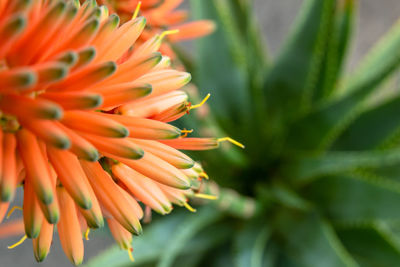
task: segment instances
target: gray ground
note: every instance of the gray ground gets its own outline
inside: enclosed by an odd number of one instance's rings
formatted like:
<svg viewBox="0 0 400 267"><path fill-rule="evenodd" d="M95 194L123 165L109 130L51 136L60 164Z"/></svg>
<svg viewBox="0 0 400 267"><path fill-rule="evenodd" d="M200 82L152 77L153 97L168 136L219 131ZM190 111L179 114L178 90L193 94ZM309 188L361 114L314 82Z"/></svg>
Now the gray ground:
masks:
<svg viewBox="0 0 400 267"><path fill-rule="evenodd" d="M360 17L357 26L357 34L355 43L352 48L352 56L349 65L354 66L358 59L360 59L377 39L389 28L400 15L400 3L396 0L356 0L360 5ZM298 10L302 0L255 0L256 17L261 24L263 32L268 35L268 43L271 53L275 55L288 31L290 25L293 21ZM8 250L7 246L17 241L19 237L0 240L0 267L13 266L23 267L27 266L58 267L71 266L61 249L58 237L54 240L51 252L45 262L39 265L34 260L31 242L27 241L16 249ZM85 241L85 259L91 258L112 244L112 239L104 232L102 233L92 233L90 241ZM206 0L197 0L200 1L208 1Z"/></svg>

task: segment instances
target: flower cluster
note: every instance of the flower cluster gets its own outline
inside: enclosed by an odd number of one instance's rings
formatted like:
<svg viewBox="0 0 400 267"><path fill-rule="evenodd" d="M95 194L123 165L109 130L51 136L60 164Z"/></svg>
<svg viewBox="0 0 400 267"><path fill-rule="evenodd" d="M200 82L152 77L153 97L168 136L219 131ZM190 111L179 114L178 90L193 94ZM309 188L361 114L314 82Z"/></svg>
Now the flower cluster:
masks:
<svg viewBox="0 0 400 267"><path fill-rule="evenodd" d="M123 21L128 20L140 11L140 14L146 18L148 22L146 27L138 41L140 42L144 42L153 37L154 35L166 30L173 30L177 33L168 37L168 42L161 43L160 51L164 54L174 59L176 58L175 54L170 45L177 42L194 39L205 36L211 33L215 30L215 26L214 22L207 20L187 21L188 17L188 11L176 9L182 4L183 0L97 0L98 3L106 5L109 9L111 13L117 13Z"/></svg>
<svg viewBox="0 0 400 267"><path fill-rule="evenodd" d="M109 15L107 9L90 0L81 5L78 1L44 0L5 0L0 2L0 120L0 222L17 207L10 207L18 185L23 187L23 224L26 238L32 239L34 254L38 261L43 261L49 251L55 226L66 254L72 263L79 264L83 261L83 236L88 233L88 229L102 227L105 218L114 237L121 247L130 251L132 234L138 234L142 231L140 221L143 216L143 205L161 214L170 213L173 204L188 206L188 197L195 196L198 180L206 175L200 165L177 149L205 149L216 148L223 139L207 138L186 138L185 132L167 123L184 116L192 107L185 92L178 90L190 81L190 74L171 69L168 60L158 52L166 33L157 34L137 44L147 21L142 17L134 17L122 24L116 14Z"/></svg>

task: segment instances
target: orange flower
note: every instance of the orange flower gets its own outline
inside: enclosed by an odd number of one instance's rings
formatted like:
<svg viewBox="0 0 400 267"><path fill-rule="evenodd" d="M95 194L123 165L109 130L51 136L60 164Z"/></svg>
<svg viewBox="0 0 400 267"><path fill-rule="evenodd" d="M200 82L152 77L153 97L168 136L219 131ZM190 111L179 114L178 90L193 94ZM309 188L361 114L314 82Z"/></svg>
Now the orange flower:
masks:
<svg viewBox="0 0 400 267"><path fill-rule="evenodd" d="M186 93L178 90L190 81L190 74L171 69L168 63L158 51L164 35L157 35L139 45L135 44L145 27L145 18L139 17L120 25L118 15L108 15L105 8L96 5L90 0L80 6L77 1L17 0L0 1L0 114L0 223L5 215L14 196L17 185L23 185L24 197L22 210L25 235L17 245L27 238L32 238L35 258L39 261L44 260L49 251L54 228L56 224L63 249L73 264L80 264L83 259L83 233L89 229L103 226L104 216L109 221L113 235L121 246L130 251L130 235L142 232L140 220L143 216L141 203L162 214L170 213L173 203L191 208L187 203L188 197L195 196L197 179L206 176L200 166L176 148L202 149L215 148L224 139L198 139L185 142L180 132L187 133L167 123L187 113L192 107L188 101ZM165 140L177 140L170 143Z"/></svg>
<svg viewBox="0 0 400 267"><path fill-rule="evenodd" d="M168 40L170 43L174 43L199 38L205 36L211 33L215 30L215 24L209 20L200 20L187 22L188 12L184 10L176 10L182 4L183 0L97 0L97 2L105 5L109 8L111 13L115 12L119 15L123 21L128 20L139 13L148 20L147 26L141 36L139 41L144 42L153 36L165 30L176 30L176 33L168 36ZM168 43L165 43L161 45L160 51L165 54L174 59L176 57L172 49Z"/></svg>

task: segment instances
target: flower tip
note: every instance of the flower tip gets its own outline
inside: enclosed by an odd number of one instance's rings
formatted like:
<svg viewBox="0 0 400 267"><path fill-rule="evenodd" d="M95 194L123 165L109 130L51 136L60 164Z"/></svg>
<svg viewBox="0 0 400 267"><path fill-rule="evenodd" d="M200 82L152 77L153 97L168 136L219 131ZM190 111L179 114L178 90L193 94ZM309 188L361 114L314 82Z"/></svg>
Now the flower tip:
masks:
<svg viewBox="0 0 400 267"><path fill-rule="evenodd" d="M39 249L39 251L35 250L34 249L34 254L36 261L40 263L41 262L43 262L46 258L48 254L48 250L44 249Z"/></svg>
<svg viewBox="0 0 400 267"><path fill-rule="evenodd" d="M68 65L68 66L72 66L76 64L78 60L78 54L76 52L70 51L69 51L59 58L58 57L58 61L59 61Z"/></svg>
<svg viewBox="0 0 400 267"><path fill-rule="evenodd" d="M141 87L143 94L143 96L147 96L147 95L151 94L151 93L153 90L153 88L151 84L145 84Z"/></svg>
<svg viewBox="0 0 400 267"><path fill-rule="evenodd" d="M57 210L58 211L50 212L48 216L46 216L47 221L51 224L57 224L59 220L60 216L59 215L59 211Z"/></svg>
<svg viewBox="0 0 400 267"><path fill-rule="evenodd" d="M104 221L103 217L96 217L92 220L93 219L89 220L87 218L87 224L89 228L96 229L104 227Z"/></svg>
<svg viewBox="0 0 400 267"><path fill-rule="evenodd" d="M81 265L83 261L83 257L74 258L76 257L71 257L70 260L71 263L75 266Z"/></svg>
<svg viewBox="0 0 400 267"><path fill-rule="evenodd" d="M183 74L183 84L186 84L190 82L192 78L191 74L186 72Z"/></svg>
<svg viewBox="0 0 400 267"><path fill-rule="evenodd" d="M179 189L186 190L186 189L190 189L191 187L191 183L189 179L184 179L176 177L177 178L175 178L178 184L176 187Z"/></svg>
<svg viewBox="0 0 400 267"><path fill-rule="evenodd" d="M83 159L91 162L96 162L99 158L99 154L97 150L95 149L91 149L87 151L85 151L85 155L81 158Z"/></svg>
<svg viewBox="0 0 400 267"><path fill-rule="evenodd" d="M71 147L71 143L69 139L70 138L64 137L60 137L59 139L58 137L54 144L54 146L62 150L65 150L70 148Z"/></svg>
<svg viewBox="0 0 400 267"><path fill-rule="evenodd" d="M24 14L23 16L22 14L15 17L8 26L6 30L9 35L14 35L18 33L26 26L27 22L27 19Z"/></svg>
<svg viewBox="0 0 400 267"><path fill-rule="evenodd" d="M92 202L90 198L85 197L81 197L78 201L78 199L75 199L76 203L83 209L88 210L92 208Z"/></svg>
<svg viewBox="0 0 400 267"><path fill-rule="evenodd" d="M44 204L47 205L51 204L53 202L54 198L53 192L49 191L45 191L44 193L43 191L43 194L38 195L39 200Z"/></svg>
<svg viewBox="0 0 400 267"><path fill-rule="evenodd" d="M193 167L194 167L195 163L192 159L188 157L189 158L185 158L181 157L182 162L181 163L179 167L182 169L189 169Z"/></svg>
<svg viewBox="0 0 400 267"><path fill-rule="evenodd" d="M0 201L3 202L11 202L14 197L14 191L9 187L2 187L0 193Z"/></svg>
<svg viewBox="0 0 400 267"><path fill-rule="evenodd" d="M16 78L18 80L17 85L18 87L27 88L31 87L33 85L37 82L37 74L29 70L28 70L20 73L19 74Z"/></svg>

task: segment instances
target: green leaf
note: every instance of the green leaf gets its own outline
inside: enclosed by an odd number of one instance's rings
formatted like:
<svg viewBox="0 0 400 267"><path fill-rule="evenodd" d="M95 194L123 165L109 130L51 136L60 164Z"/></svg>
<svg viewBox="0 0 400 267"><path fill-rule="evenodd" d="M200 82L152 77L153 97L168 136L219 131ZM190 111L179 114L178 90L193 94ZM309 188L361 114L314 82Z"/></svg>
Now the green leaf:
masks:
<svg viewBox="0 0 400 267"><path fill-rule="evenodd" d="M225 130L234 128L233 125L244 121L250 117L251 103L249 93L247 89L247 80L245 48L236 24L230 5L227 0L215 1L190 1L195 18L212 19L217 25L217 29L215 33L196 42L194 55L196 55L195 62L195 73L193 73L194 81L204 95L212 90L212 96L209 101L213 112L218 121Z"/></svg>
<svg viewBox="0 0 400 267"><path fill-rule="evenodd" d="M300 183L301 184L322 176L347 172L362 168L375 168L393 165L393 164L400 163L400 150L399 148L393 149L381 151L371 151L349 152L327 152L324 154L313 156L306 156L304 155L293 162L287 165L288 176L290 173L290 179L296 183Z"/></svg>
<svg viewBox="0 0 400 267"><path fill-rule="evenodd" d="M380 145L384 144L386 139L397 133L400 127L400 116L393 116L393 114L400 114L400 95L394 98L391 98L387 101L363 113L336 141L333 146L333 149L342 150L342 149L353 150L360 150L376 148Z"/></svg>
<svg viewBox="0 0 400 267"><path fill-rule="evenodd" d="M335 1L331 0L322 1L318 0L306 0L295 23L295 27L290 35L285 47L274 65L270 69L267 76L265 84L265 99L270 116L278 120L288 117L296 117L303 111L308 110L315 88L324 53L325 42L328 35L329 27L327 27L332 17Z"/></svg>
<svg viewBox="0 0 400 267"><path fill-rule="evenodd" d="M342 176L332 176L317 180L305 188L304 193L310 201L313 201L319 208L324 213L330 218L335 221L341 222L360 223L372 221L379 219L400 219L400 213L399 207L400 203L400 183L366 173L357 174Z"/></svg>
<svg viewBox="0 0 400 267"><path fill-rule="evenodd" d="M363 110L364 101L369 95L377 90L379 85L398 69L400 65L400 21L378 42L368 54L361 65L351 77L352 78L342 83L342 88L343 95L321 105L308 115L295 123L291 128L289 137L287 147L291 149L317 149L321 151L327 149L346 128L360 115Z"/></svg>
<svg viewBox="0 0 400 267"><path fill-rule="evenodd" d="M323 220L315 214L301 215L295 216L286 214L280 218L283 222L279 224L280 230L285 240L285 252L293 262L305 267L326 267L349 266L358 266L346 250L336 235L331 225Z"/></svg>
<svg viewBox="0 0 400 267"><path fill-rule="evenodd" d="M133 238L133 246L134 250L133 254L135 259L134 263L131 262L126 251L122 250L115 245L98 256L90 260L84 267L110 267L133 266L146 266L146 264L155 264L163 254L166 246L174 237L174 234L181 229L182 222L190 220L196 220L197 215L186 211L180 212L176 210L173 214L162 218L152 223L149 227L145 227L143 235ZM194 249L199 255L214 247L222 241L228 238L233 230L225 225L218 224L208 228L206 232L197 233L197 237L184 244L184 249L180 252L182 257L190 257Z"/></svg>
<svg viewBox="0 0 400 267"><path fill-rule="evenodd" d="M149 227L145 227L143 235L134 238L133 244L134 250L135 264L138 265L156 260L161 254L165 245L172 236L173 233L181 221L187 217L187 213L173 213L175 215L166 217L161 220L152 223ZM90 260L85 266L88 267L94 267L125 266L132 263L130 261L126 251L120 249L118 246L115 245L97 257Z"/></svg>
<svg viewBox="0 0 400 267"><path fill-rule="evenodd" d="M375 224L370 228L348 229L338 231L338 235L350 252L361 266L370 267L380 266L385 267L397 266L400 261L400 253L399 244L395 241L392 240L393 234L383 221Z"/></svg>
<svg viewBox="0 0 400 267"><path fill-rule="evenodd" d="M211 207L204 207L199 209L197 213L187 218L179 223L178 227L171 238L164 244L169 244L163 248L163 252L157 265L159 267L166 267L173 266L175 260L180 253L184 250L186 245L190 239L196 235L199 231L220 219L222 215L221 215L219 211Z"/></svg>
<svg viewBox="0 0 400 267"><path fill-rule="evenodd" d="M323 99L331 96L335 91L338 79L342 72L345 59L350 42L352 38L353 28L355 17L355 0L346 0L344 1L339 1L335 10L335 15L334 19L331 23L331 32L325 46L327 46L325 57L321 67L321 75L319 83L316 89L315 97L318 99Z"/></svg>
<svg viewBox="0 0 400 267"><path fill-rule="evenodd" d="M270 227L266 224L260 221L252 222L248 222L245 227L236 233L234 238L234 253L233 251L235 266L240 267L263 267L264 250L266 249L267 242L270 236L271 231Z"/></svg>

